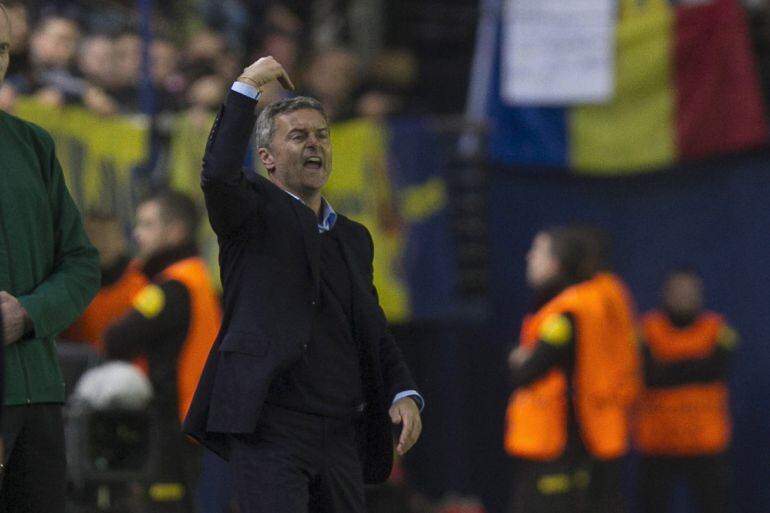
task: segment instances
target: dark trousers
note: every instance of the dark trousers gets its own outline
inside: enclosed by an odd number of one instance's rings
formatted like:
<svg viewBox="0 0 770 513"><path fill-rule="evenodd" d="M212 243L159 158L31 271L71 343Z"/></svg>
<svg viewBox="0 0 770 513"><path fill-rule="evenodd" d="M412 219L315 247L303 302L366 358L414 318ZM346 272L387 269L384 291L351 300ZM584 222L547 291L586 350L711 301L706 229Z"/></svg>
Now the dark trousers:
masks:
<svg viewBox="0 0 770 513"><path fill-rule="evenodd" d="M575 453L568 455L564 455L552 461L544 462L520 459L516 460L512 497L510 508L510 513L586 513L593 510L587 508L590 480L590 465L587 457Z"/></svg>
<svg viewBox="0 0 770 513"><path fill-rule="evenodd" d="M625 495L623 473L624 460L620 458L608 460L602 460L594 459L591 463L591 478L587 502L592 513L626 513L628 509Z"/></svg>
<svg viewBox="0 0 770 513"><path fill-rule="evenodd" d="M639 471L639 499L642 513L665 513L671 510L671 504L675 482L682 478L686 481L698 513L726 513L728 509L728 490L729 472L725 454L691 457L641 457Z"/></svg>
<svg viewBox="0 0 770 513"><path fill-rule="evenodd" d="M198 480L196 500L199 513L225 513L231 510L230 505L234 502L235 494L231 464L209 450L204 448L202 452L200 476Z"/></svg>
<svg viewBox="0 0 770 513"><path fill-rule="evenodd" d="M335 419L301 413L273 406L265 405L256 432L249 435L230 435L230 457L241 513L365 513L365 505L362 469L357 446L357 421Z"/></svg>
<svg viewBox="0 0 770 513"><path fill-rule="evenodd" d="M5 465L0 493L0 510L4 513L63 513L66 489L66 465L62 410L60 404L30 404L32 405L4 406L2 431L5 448Z"/></svg>

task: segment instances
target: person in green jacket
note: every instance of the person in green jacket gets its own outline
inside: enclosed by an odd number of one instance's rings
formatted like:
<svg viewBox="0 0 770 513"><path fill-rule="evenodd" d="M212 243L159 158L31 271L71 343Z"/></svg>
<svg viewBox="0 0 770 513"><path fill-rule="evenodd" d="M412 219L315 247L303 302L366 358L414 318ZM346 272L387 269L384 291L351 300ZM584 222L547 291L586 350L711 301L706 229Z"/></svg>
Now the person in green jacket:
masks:
<svg viewBox="0 0 770 513"><path fill-rule="evenodd" d="M65 397L64 385L53 339L80 315L97 291L100 278L98 254L85 235L79 213L66 187L50 135L39 127L0 111L0 313L3 319L2 337L5 348L4 380L5 384L2 433L5 447L4 465L0 490L0 509L6 513L23 512L63 513L64 509L66 467L61 406ZM0 3L0 86L8 67L10 43L10 23L4 8Z"/></svg>

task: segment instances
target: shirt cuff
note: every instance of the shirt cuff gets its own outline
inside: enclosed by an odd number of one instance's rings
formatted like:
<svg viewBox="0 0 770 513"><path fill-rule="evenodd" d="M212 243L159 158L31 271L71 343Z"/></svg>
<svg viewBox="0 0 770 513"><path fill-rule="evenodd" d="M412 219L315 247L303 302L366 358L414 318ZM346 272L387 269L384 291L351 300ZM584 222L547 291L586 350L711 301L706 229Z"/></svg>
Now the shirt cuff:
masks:
<svg viewBox="0 0 770 513"><path fill-rule="evenodd" d="M424 408L425 402L422 396L415 390L408 390L396 394L393 400L393 404L403 398L408 397L412 397L416 401L418 408L421 413Z"/></svg>
<svg viewBox="0 0 770 513"><path fill-rule="evenodd" d="M232 90L243 95L255 100L258 100L262 92L252 86L243 82L235 81L231 87L231 91Z"/></svg>

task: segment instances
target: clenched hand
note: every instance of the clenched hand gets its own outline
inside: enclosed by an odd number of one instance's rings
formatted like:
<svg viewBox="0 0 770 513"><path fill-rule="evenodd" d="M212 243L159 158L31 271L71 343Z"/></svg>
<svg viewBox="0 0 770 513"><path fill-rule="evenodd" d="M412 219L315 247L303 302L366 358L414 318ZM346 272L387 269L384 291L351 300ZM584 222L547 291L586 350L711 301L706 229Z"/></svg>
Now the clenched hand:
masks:
<svg viewBox="0 0 770 513"><path fill-rule="evenodd" d="M30 321L27 312L17 298L5 291L0 291L0 314L2 314L3 338L4 345L8 345L17 342L24 334L30 326Z"/></svg>
<svg viewBox="0 0 770 513"><path fill-rule="evenodd" d="M267 56L259 59L244 69L237 81L246 83L257 89L270 82L277 80L286 90L294 90L294 85L283 67L271 56Z"/></svg>

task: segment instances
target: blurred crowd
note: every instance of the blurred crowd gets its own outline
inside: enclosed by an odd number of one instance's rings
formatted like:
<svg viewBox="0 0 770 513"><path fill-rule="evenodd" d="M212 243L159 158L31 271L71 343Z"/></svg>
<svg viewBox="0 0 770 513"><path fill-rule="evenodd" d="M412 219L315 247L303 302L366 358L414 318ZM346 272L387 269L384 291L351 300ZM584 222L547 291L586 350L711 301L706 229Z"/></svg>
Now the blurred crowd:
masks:
<svg viewBox="0 0 770 513"><path fill-rule="evenodd" d="M283 64L302 92L319 98L335 120L364 115L386 115L409 109L408 96L417 79L417 62L407 50L386 50L367 57L352 49L350 37L312 30L310 15L302 8L278 2L255 2L260 8L248 7L248 2L205 2L200 6L178 6L179 2L156 2L146 49L136 2L68 2L13 1L6 2L12 25L11 63L6 83L0 91L0 108L11 111L18 95L31 95L50 107L72 104L82 105L101 115L145 113L168 114L188 109L205 113L218 107L226 84L232 81L245 65L264 55L272 55ZM275 99L284 93L272 88L266 91L267 99Z"/></svg>

